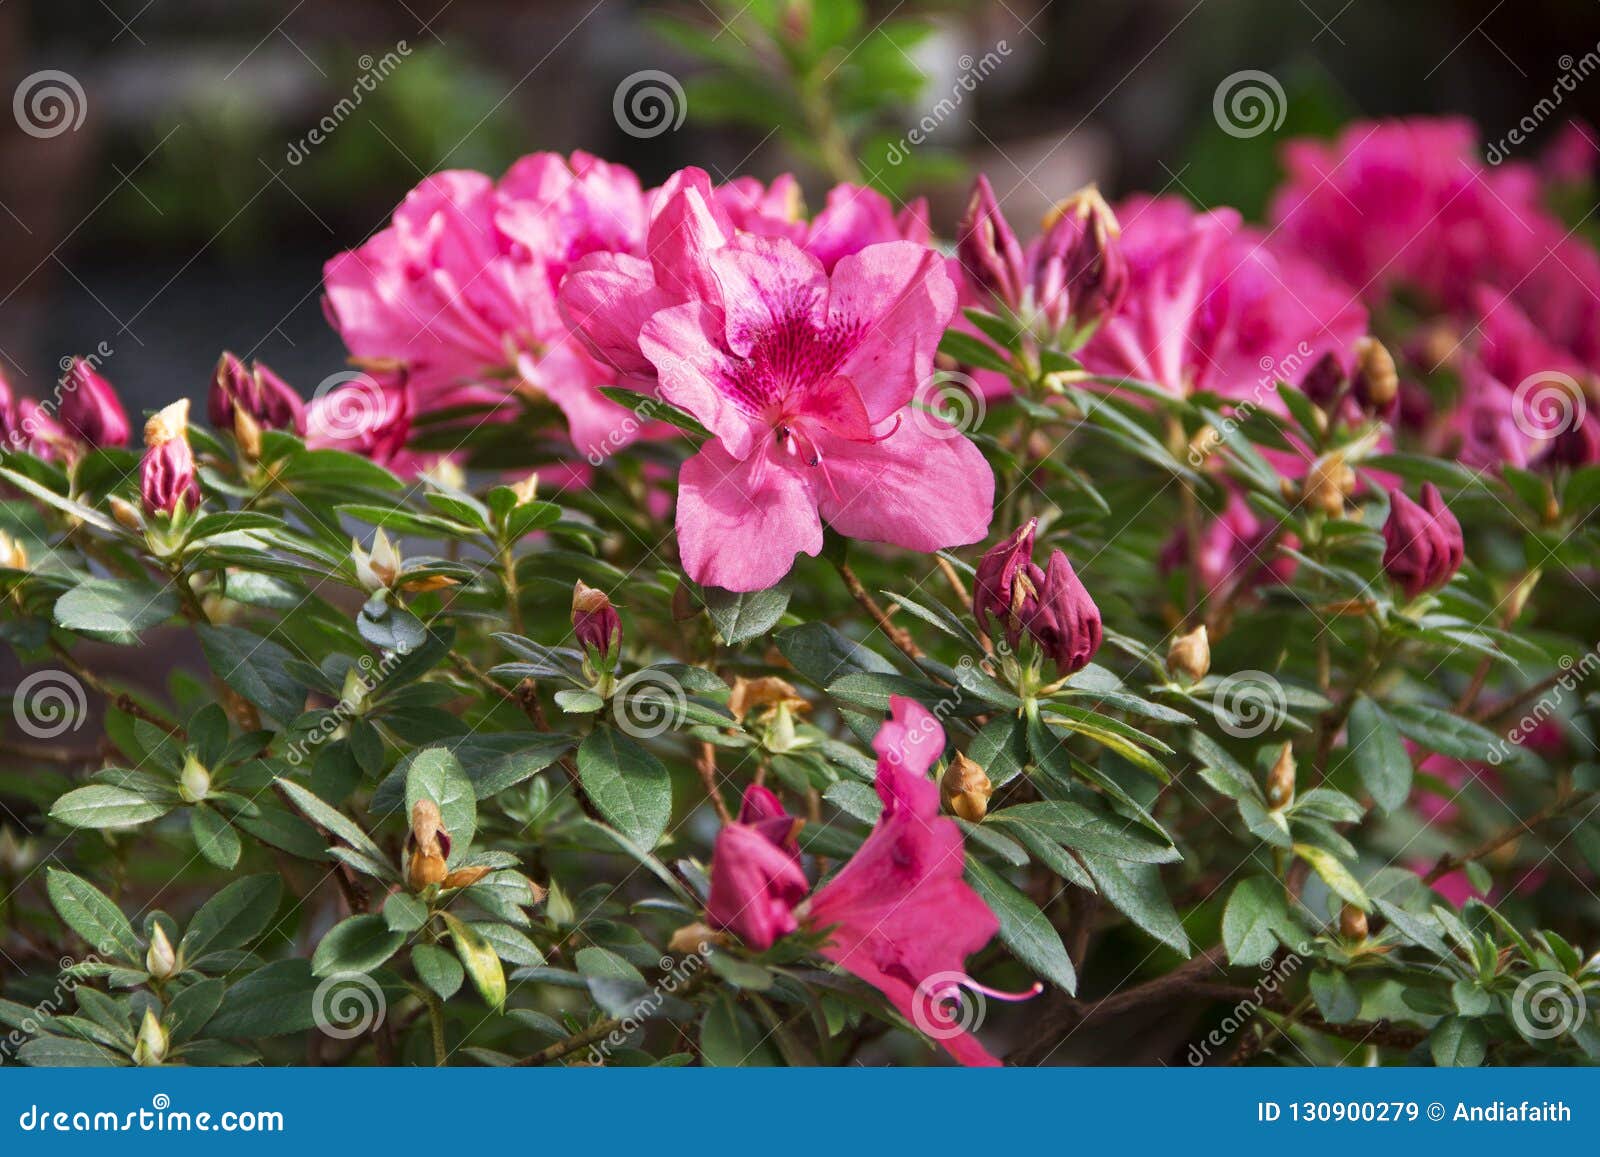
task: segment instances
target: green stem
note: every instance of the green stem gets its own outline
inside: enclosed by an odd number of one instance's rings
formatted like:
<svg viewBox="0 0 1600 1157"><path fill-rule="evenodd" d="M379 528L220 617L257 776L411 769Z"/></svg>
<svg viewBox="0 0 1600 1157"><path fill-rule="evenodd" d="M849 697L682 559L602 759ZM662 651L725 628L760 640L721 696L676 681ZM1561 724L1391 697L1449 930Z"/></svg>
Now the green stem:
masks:
<svg viewBox="0 0 1600 1157"><path fill-rule="evenodd" d="M433 990L424 986L423 992L428 1011L435 1067L443 1067L447 1064L448 1052L446 1044L444 1012L443 1002Z"/></svg>

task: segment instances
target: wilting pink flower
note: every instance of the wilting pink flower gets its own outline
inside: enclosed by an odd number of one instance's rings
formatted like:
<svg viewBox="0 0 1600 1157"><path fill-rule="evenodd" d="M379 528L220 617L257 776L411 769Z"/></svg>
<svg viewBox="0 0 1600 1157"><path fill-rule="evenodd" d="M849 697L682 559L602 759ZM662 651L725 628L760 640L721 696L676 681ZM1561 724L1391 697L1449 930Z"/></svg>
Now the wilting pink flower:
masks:
<svg viewBox="0 0 1600 1157"><path fill-rule="evenodd" d="M877 988L913 1023L934 1030L953 1057L967 1066L999 1064L968 1032L948 1033L954 1025L947 1006L965 987L1005 1000L1025 999L1042 986L1015 995L986 988L967 975L964 962L994 937L999 921L963 878L965 862L962 834L954 821L939 814L939 787L927 775L944 750L945 734L937 719L916 702L897 696L891 698L891 719L882 725L873 745L878 756L875 788L884 807L870 835L850 860L807 900L807 887L793 835L795 822L772 793L757 785L747 790L738 822L724 826L714 848L707 913L712 925L733 930L750 946L763 951L779 938L802 927L827 936L820 953Z"/></svg>
<svg viewBox="0 0 1600 1157"><path fill-rule="evenodd" d="M772 792L760 785L752 785L746 790L738 822L723 826L714 846L707 910L708 921L715 927L731 930L756 951L765 951L778 939L800 927L794 910L810 891L794 837L795 822Z"/></svg>
<svg viewBox="0 0 1600 1157"><path fill-rule="evenodd" d="M96 371L85 358L74 357L60 386L59 422L68 436L93 448L122 447L128 444L131 430L128 418L110 382Z"/></svg>
<svg viewBox="0 0 1600 1157"><path fill-rule="evenodd" d="M1330 351L1347 369L1355 343L1366 331L1366 313L1354 296L1309 262L1284 252L1255 231L1244 227L1233 210L1197 211L1178 198L1133 198L1116 207L1130 284L1120 309L1101 326L1079 356L1092 371L1152 383L1180 397L1204 391L1277 409L1276 380L1295 380Z"/></svg>
<svg viewBox="0 0 1600 1157"><path fill-rule="evenodd" d="M201 502L201 493L197 479L194 458L187 437L189 400L183 399L154 414L145 425L144 436L146 448L141 461L141 499L146 514L172 516L181 508L192 512Z"/></svg>
<svg viewBox="0 0 1600 1157"><path fill-rule="evenodd" d="M998 920L963 878L965 862L962 834L954 821L939 814L939 788L927 774L944 750L944 733L937 720L914 700L891 698L892 717L880 730L873 745L878 755L876 787L884 809L862 848L808 901L806 926L829 934L821 954L881 990L893 1005L915 1023L942 1023L950 1018L947 1006L965 986L1002 999L1022 999L1040 990L1011 995L981 986L965 973L965 960L984 946L998 929ZM962 1032L941 1041L954 1058L966 1065L995 1065L999 1062L970 1034Z"/></svg>
<svg viewBox="0 0 1600 1157"><path fill-rule="evenodd" d="M460 405L500 406L515 394L546 397L564 412L575 443L582 449L626 439L628 414L596 392L612 378L572 339L556 305L555 291L568 266L591 252L635 249L641 243L646 209L636 180L629 171L578 153L569 161L546 153L521 159L498 184L484 174L456 171L431 175L406 197L389 225L358 249L332 258L324 272L327 313L354 356L369 364L403 363L419 413Z"/></svg>
<svg viewBox="0 0 1600 1157"><path fill-rule="evenodd" d="M1443 501L1433 483L1424 483L1421 493L1423 502L1419 505L1398 489L1391 491L1391 509L1383 528L1385 547L1383 566L1389 577L1399 585L1409 600L1447 583L1463 562L1463 539L1460 525Z"/></svg>
<svg viewBox="0 0 1600 1157"><path fill-rule="evenodd" d="M820 551L823 520L847 536L927 551L981 539L992 509L993 476L978 449L935 416L907 410L916 389L932 377L934 351L954 309L954 290L936 252L912 242L887 242L841 258L830 276L819 260L785 239L729 233L702 172L685 170L668 183L676 189L651 224L648 261L617 255L594 256L574 269L562 287L563 307L594 348L636 385L658 387L661 397L695 416L715 435L681 471L677 516L679 544L685 567L696 581L736 591L764 590L789 572L796 554Z"/></svg>
<svg viewBox="0 0 1600 1157"><path fill-rule="evenodd" d="M1527 166L1513 163L1490 167L1480 161L1475 126L1463 119L1413 119L1350 123L1334 142L1295 140L1283 150L1287 180L1274 199L1270 213L1285 243L1319 264L1370 303L1383 302L1396 287L1407 287L1446 309L1461 307L1476 284L1486 283L1509 288L1543 255L1544 214L1536 176Z"/></svg>
<svg viewBox="0 0 1600 1157"><path fill-rule="evenodd" d="M1038 520L1031 520L1011 536L986 552L977 565L973 597L974 614L985 631L1002 630L1009 645L1015 650L1024 635L1032 639L1063 676L1082 670L1099 648L1103 635L1100 613L1062 551L1054 549L1044 569L1031 561Z"/></svg>
<svg viewBox="0 0 1600 1157"><path fill-rule="evenodd" d="M286 430L303 435L305 431L304 405L298 393L262 362L254 362L248 369L237 356L225 351L215 369L208 397L208 421L214 429L229 431L233 430L235 412L240 409L263 428Z"/></svg>
<svg viewBox="0 0 1600 1157"><path fill-rule="evenodd" d="M1192 560L1185 529L1179 527L1163 547L1159 557L1159 567L1166 572L1196 564L1203 589L1213 596L1228 591L1248 589L1264 582L1286 582L1293 577L1297 566L1296 559L1269 549L1273 528L1263 523L1237 491L1231 491L1223 512L1207 522L1201 533L1199 547ZM1285 546L1297 546L1298 539L1290 533L1282 539Z"/></svg>

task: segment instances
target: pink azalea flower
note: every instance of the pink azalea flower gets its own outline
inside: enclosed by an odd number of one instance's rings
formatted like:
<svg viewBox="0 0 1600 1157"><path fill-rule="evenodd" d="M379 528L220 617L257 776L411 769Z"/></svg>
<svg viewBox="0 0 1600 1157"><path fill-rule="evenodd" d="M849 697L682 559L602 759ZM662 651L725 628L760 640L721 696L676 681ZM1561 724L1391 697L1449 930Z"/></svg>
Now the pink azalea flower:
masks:
<svg viewBox="0 0 1600 1157"><path fill-rule="evenodd" d="M1263 523L1237 491L1230 490L1227 504L1222 513L1208 522L1201 532L1199 549L1194 552L1201 582L1209 595L1217 596L1226 591L1247 589L1265 583L1290 581L1297 568L1296 560L1268 547L1272 528ZM1162 549L1157 563L1164 573L1185 568L1192 564L1186 533L1181 528L1174 532ZM1283 544L1292 547L1299 545L1296 536L1289 534L1282 537Z"/></svg>
<svg viewBox="0 0 1600 1157"><path fill-rule="evenodd" d="M767 186L751 177L738 178L713 190L716 209L726 215L726 222L734 230L766 237L782 237L809 251L831 272L838 260L873 244L902 239L929 245L932 236L926 200L917 198L898 213L885 195L868 187L842 183L829 190L824 208L809 223L804 220L802 196L798 182L791 174L783 174Z"/></svg>
<svg viewBox="0 0 1600 1157"><path fill-rule="evenodd" d="M324 271L326 313L354 356L369 363L400 362L405 366L419 413L461 405L501 406L515 393L546 397L562 410L578 448L625 443L628 412L604 399L595 388L613 380L571 337L556 305L556 286L571 264L591 252L638 249L645 225L645 200L632 173L580 153L569 160L548 153L522 158L498 184L480 172L450 171L429 176L405 198L389 226L360 247L329 260Z"/></svg>
<svg viewBox="0 0 1600 1157"><path fill-rule="evenodd" d="M753 947L764 950L779 937L802 927L827 935L821 954L879 989L902 1014L937 1036L955 1059L970 1066L1000 1063L969 1033L957 1029L948 1006L966 987L1000 999L1024 999L1040 991L1039 984L1022 994L1000 992L978 984L965 971L965 960L988 943L1000 926L996 917L963 879L965 861L962 836L954 821L940 814L939 788L927 775L945 747L944 731L936 718L915 701L893 697L890 720L884 723L872 745L878 754L876 788L884 808L871 833L854 856L808 900L792 841L793 822L776 798L760 786L748 789L739 822L725 826L715 846L708 916L713 925L734 930Z"/></svg>
<svg viewBox="0 0 1600 1157"><path fill-rule="evenodd" d="M1272 203L1271 215L1286 244L1327 269L1370 303L1379 303L1401 285L1422 293L1444 308L1460 308L1475 285L1484 282L1510 288L1542 253L1543 213L1537 179L1530 167L1511 163L1489 168L1479 158L1476 129L1468 120L1418 118L1349 124L1335 141L1295 140L1283 150L1288 177Z"/></svg>
<svg viewBox="0 0 1600 1157"><path fill-rule="evenodd" d="M840 259L830 275L819 260L785 239L730 233L701 171L685 170L651 226L647 260L607 254L580 263L562 287L562 305L597 352L637 384L655 384L663 398L698 418L714 435L681 471L677 516L678 539L685 568L696 581L736 591L763 590L785 577L798 553L819 553L824 520L846 536L927 551L981 540L992 512L993 476L978 449L934 415L907 409L920 385L932 378L934 350L955 309L955 291L936 252L911 242L880 243Z"/></svg>
<svg viewBox="0 0 1600 1157"><path fill-rule="evenodd" d="M1366 312L1350 293L1309 262L1268 243L1260 234L1242 226L1234 210L1197 211L1179 199L1134 197L1115 207L1131 283L1119 311L1103 323L1081 355L1085 365L1096 372L1150 382L1183 397L1200 390L1276 408L1275 381L1299 377L1330 351L1348 369L1353 344L1366 332Z"/></svg>

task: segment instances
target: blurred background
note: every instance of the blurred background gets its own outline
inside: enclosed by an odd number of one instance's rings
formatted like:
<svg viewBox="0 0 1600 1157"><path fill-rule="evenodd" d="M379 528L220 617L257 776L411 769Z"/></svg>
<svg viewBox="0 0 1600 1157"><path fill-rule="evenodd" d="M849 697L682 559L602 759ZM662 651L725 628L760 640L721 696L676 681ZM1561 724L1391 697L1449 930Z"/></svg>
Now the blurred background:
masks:
<svg viewBox="0 0 1600 1157"><path fill-rule="evenodd" d="M202 392L221 348L264 359L306 392L340 365L344 351L320 314L321 262L373 233L419 177L445 167L499 171L525 151L586 149L633 165L652 183L687 162L724 177L799 169L816 206L832 172L853 170L899 197L928 193L937 230L948 236L973 170L990 171L1011 212L1029 214L1091 178L1111 191L1166 190L1259 213L1282 140L1301 133L1327 134L1346 117L1455 112L1473 116L1494 141L1569 78L1560 109L1510 155L1531 160L1566 116L1600 117L1600 6L1590 0L999 0L788 5L784 1L641 3L625 0L17 0L0 6L0 70L13 103L0 162L0 361L20 393L48 393L67 354L93 354L135 409ZM1212 111L1224 81L1245 71L1267 89L1273 123L1227 132ZM763 14L785 34L820 47L794 78L749 38ZM665 93L667 123L635 123L629 80ZM832 48L822 20L853 23ZM818 113L817 93L831 92L835 113Z"/></svg>

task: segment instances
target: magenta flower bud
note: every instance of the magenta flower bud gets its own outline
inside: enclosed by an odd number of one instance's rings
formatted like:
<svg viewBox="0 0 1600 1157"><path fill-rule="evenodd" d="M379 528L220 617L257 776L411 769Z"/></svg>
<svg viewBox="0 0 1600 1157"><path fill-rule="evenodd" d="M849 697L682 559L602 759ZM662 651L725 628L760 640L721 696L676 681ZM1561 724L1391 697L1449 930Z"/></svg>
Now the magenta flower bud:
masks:
<svg viewBox="0 0 1600 1157"><path fill-rule="evenodd" d="M571 611L574 633L581 647L597 662L608 668L614 666L621 640L621 623L618 613L604 592L591 587L579 580L574 587Z"/></svg>
<svg viewBox="0 0 1600 1157"><path fill-rule="evenodd" d="M1600 463L1600 419L1591 411L1585 413L1581 421L1558 433L1552 440L1544 461L1552 465L1564 465L1575 469Z"/></svg>
<svg viewBox="0 0 1600 1157"><path fill-rule="evenodd" d="M1383 557L1383 569L1405 593L1408 599L1414 599L1424 592L1444 585L1459 570L1464 554L1463 535L1458 521L1445 505L1436 487L1430 482L1422 486L1420 506L1398 489L1391 492L1391 510L1383 528L1386 547Z"/></svg>
<svg viewBox="0 0 1600 1157"><path fill-rule="evenodd" d="M979 174L958 232L957 255L967 281L981 295L990 296L1014 311L1020 307L1023 288L1027 282L1026 263L1021 246L1000 209L991 185L985 176Z"/></svg>
<svg viewBox="0 0 1600 1157"><path fill-rule="evenodd" d="M1033 519L984 554L976 565L973 598L974 614L980 628L989 634L1002 633L1011 647L1015 649L1022 635L1024 614L1036 599L1038 582L1043 582L1043 575L1031 561L1038 520Z"/></svg>
<svg viewBox="0 0 1600 1157"><path fill-rule="evenodd" d="M68 435L94 448L119 447L128 445L131 429L128 418L111 384L81 357L71 359L67 373L61 383L60 419Z"/></svg>
<svg viewBox="0 0 1600 1157"><path fill-rule="evenodd" d="M1051 554L1036 601L1024 622L1026 629L1063 677L1082 669L1093 657L1101 645L1103 634L1100 612L1063 553L1057 549Z"/></svg>
<svg viewBox="0 0 1600 1157"><path fill-rule="evenodd" d="M1324 353L1311 367L1300 381L1300 389L1311 402L1325 410L1331 405L1340 392L1346 380L1346 374L1336 355L1330 351Z"/></svg>
<svg viewBox="0 0 1600 1157"><path fill-rule="evenodd" d="M146 450L141 463L141 498L146 515L174 515L181 506L191 512L199 506L201 499L193 455L187 437L188 399L183 399L165 408L150 418L145 427Z"/></svg>
<svg viewBox="0 0 1600 1157"><path fill-rule="evenodd" d="M303 435L305 431L304 403L292 387L262 363L256 361L249 369L232 352L224 352L215 370L208 396L208 420L215 430L234 430L236 409L242 410L262 428L287 430Z"/></svg>
<svg viewBox="0 0 1600 1157"><path fill-rule="evenodd" d="M993 634L996 623L1014 650L1026 633L1065 677L1081 669L1097 651L1104 635L1099 611L1061 550L1053 551L1045 570L1031 561L1037 522L1032 519L1011 536L985 554L977 564L973 600L974 613L981 628Z"/></svg>
<svg viewBox="0 0 1600 1157"><path fill-rule="evenodd" d="M1047 230L1033 263L1032 284L1035 308L1041 321L1057 333L1069 323L1077 330L1090 329L1118 311L1129 289L1130 273L1121 246L1121 229L1114 212L1092 185L1060 203L1047 218Z"/></svg>

